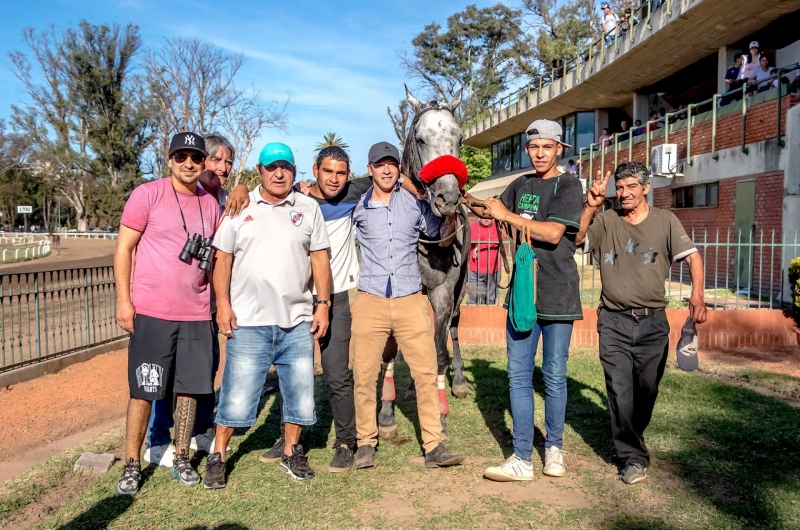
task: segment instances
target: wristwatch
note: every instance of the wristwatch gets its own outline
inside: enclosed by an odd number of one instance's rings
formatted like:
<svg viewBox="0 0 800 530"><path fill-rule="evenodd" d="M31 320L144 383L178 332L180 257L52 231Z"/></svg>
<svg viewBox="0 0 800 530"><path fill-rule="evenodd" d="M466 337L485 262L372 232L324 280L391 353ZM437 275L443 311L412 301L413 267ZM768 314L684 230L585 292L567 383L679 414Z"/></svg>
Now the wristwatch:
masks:
<svg viewBox="0 0 800 530"><path fill-rule="evenodd" d="M316 303L317 306L322 305L327 305L329 308L331 305L331 301L329 300L317 300Z"/></svg>

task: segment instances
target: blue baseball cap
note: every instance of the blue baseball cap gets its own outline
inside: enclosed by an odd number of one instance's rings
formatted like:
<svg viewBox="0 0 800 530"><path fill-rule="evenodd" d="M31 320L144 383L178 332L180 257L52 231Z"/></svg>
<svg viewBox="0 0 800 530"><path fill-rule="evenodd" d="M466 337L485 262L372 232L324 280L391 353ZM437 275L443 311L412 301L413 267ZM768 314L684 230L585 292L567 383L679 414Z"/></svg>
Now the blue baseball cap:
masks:
<svg viewBox="0 0 800 530"><path fill-rule="evenodd" d="M259 155L259 164L266 166L278 161L284 161L289 163L293 166L295 166L295 161L293 153L289 146L280 142L271 142L264 146Z"/></svg>

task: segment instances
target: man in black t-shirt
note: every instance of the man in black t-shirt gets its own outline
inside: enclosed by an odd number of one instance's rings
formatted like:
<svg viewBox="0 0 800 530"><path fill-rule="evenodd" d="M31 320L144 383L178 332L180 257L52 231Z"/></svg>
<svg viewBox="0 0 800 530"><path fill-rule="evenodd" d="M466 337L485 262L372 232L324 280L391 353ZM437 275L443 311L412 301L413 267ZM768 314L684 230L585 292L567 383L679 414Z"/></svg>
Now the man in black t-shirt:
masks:
<svg viewBox="0 0 800 530"><path fill-rule="evenodd" d="M506 333L513 430L514 454L501 465L487 469L485 475L488 479L503 481L532 481L533 419L534 407L532 382L535 356L540 335L543 340L543 357L542 368L545 384L545 423L546 429L544 474L559 477L566 473L563 460L562 443L567 395L566 368L573 321L582 319L579 291L579 278L575 259L575 236L579 228L583 198L582 187L578 179L568 173L560 174L555 163L563 151L562 128L558 123L547 120L536 120L528 127L525 149L536 172L521 176L511 183L499 199L493 198L486 201L485 213L500 222L508 223L518 230L529 229L536 258L536 305L539 319L531 332L517 332L509 319L506 324Z"/></svg>

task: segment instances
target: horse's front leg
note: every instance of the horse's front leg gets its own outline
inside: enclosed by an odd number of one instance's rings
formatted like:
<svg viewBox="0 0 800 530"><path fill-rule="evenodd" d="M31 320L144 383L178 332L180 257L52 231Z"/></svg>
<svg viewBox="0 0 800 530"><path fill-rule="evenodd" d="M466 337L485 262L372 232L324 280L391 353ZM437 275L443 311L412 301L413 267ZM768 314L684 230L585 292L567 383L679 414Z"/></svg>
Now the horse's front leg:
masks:
<svg viewBox="0 0 800 530"><path fill-rule="evenodd" d="M394 362L398 350L396 339L391 335L388 340L383 354L382 373L381 377L383 381L381 396L381 409L378 415L378 433L380 438L387 439L394 438L397 433L397 426L393 406L396 395L396 390L394 378Z"/></svg>
<svg viewBox="0 0 800 530"><path fill-rule="evenodd" d="M464 376L464 363L460 351L458 336L458 328L460 317L460 307L454 307L453 315L450 326L450 334L452 339L453 349L453 355L452 364L454 372L452 386L452 392L454 396L460 399L467 397L468 393L468 386Z"/></svg>

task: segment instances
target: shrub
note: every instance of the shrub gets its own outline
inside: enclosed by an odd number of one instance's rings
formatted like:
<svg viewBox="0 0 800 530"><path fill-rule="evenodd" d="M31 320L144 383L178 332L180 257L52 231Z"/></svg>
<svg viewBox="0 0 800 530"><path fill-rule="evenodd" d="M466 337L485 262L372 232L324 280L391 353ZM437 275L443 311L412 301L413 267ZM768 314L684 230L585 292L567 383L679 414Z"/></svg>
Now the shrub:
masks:
<svg viewBox="0 0 800 530"><path fill-rule="evenodd" d="M792 292L792 297L795 314L800 317L800 257L796 257L790 262L788 270L788 277Z"/></svg>

